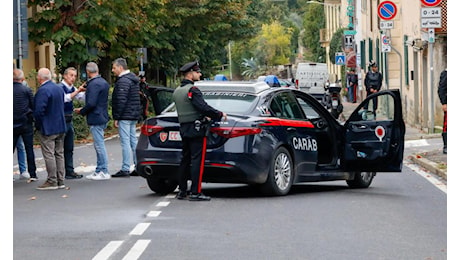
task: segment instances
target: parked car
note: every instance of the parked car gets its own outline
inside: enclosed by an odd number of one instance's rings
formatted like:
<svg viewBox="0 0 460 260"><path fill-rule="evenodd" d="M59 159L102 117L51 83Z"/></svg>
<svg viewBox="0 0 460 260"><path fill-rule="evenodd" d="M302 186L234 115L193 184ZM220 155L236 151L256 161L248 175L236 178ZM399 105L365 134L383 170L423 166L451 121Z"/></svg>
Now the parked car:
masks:
<svg viewBox="0 0 460 260"><path fill-rule="evenodd" d="M361 103L346 122L340 123L312 96L302 91L289 88L272 88L264 82L201 81L194 84L202 91L204 99L212 106L228 114L228 121L212 122L207 142L206 157L204 167L203 182L216 183L243 183L258 187L266 195L287 195L293 184L306 182L345 180L350 188L368 188L377 172L401 172L403 158L405 125L403 121L400 94L398 90L384 90L370 96ZM153 192L164 194L173 192L178 184L178 168L180 163L182 147L177 115L172 98L168 101L168 95L172 95L173 88L152 88L149 93L158 115L144 121L136 149L137 163L136 168L138 173L147 180L148 185ZM364 109L365 104L377 101L379 105L376 113ZM368 108L373 108L372 104L368 104Z"/></svg>

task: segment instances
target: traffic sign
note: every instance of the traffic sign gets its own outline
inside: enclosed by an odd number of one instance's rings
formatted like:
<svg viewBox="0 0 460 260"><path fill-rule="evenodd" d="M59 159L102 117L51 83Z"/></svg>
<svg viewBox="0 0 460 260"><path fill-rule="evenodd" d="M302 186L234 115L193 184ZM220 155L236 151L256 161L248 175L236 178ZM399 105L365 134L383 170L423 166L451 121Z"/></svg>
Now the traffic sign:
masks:
<svg viewBox="0 0 460 260"><path fill-rule="evenodd" d="M426 8L421 8L421 18L437 18L441 17L442 12L440 7L432 7L434 8L427 7L429 8L424 7Z"/></svg>
<svg viewBox="0 0 460 260"><path fill-rule="evenodd" d="M382 52L389 52L391 51L390 38L384 34L381 36L382 44Z"/></svg>
<svg viewBox="0 0 460 260"><path fill-rule="evenodd" d="M335 64L338 65L345 65L345 54L342 52L337 52L335 55Z"/></svg>
<svg viewBox="0 0 460 260"><path fill-rule="evenodd" d="M440 4L442 0L421 0L422 4L429 7L433 7L438 5Z"/></svg>
<svg viewBox="0 0 460 260"><path fill-rule="evenodd" d="M394 22L392 21L380 21L380 29L393 29L394 27Z"/></svg>
<svg viewBox="0 0 460 260"><path fill-rule="evenodd" d="M356 35L357 31L355 30L345 30L344 33L344 35Z"/></svg>
<svg viewBox="0 0 460 260"><path fill-rule="evenodd" d="M396 16L397 12L397 8L395 4L393 2L389 1L383 1L385 2L381 2L378 7L378 13L379 17L383 20L390 20L394 18Z"/></svg>

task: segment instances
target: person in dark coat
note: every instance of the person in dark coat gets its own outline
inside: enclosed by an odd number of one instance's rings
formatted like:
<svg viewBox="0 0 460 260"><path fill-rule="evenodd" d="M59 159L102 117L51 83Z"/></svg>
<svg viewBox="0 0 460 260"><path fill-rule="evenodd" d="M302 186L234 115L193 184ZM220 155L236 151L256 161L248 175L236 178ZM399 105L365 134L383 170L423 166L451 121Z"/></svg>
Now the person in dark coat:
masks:
<svg viewBox="0 0 460 260"><path fill-rule="evenodd" d="M111 179L108 168L108 157L105 145L104 136L104 132L107 126L109 120L108 109L108 103L109 85L107 81L100 76L98 66L95 62L89 62L86 67L86 71L89 79L86 85L85 102L85 106L74 110L77 113L86 116L86 121L90 128L90 131L93 137L93 142L97 157L97 163L95 172L86 176L87 179L94 180L107 180Z"/></svg>
<svg viewBox="0 0 460 260"><path fill-rule="evenodd" d="M64 181L65 168L64 164L64 139L66 128L66 124L64 112L64 90L51 81L52 75L49 69L45 68L41 68L38 72L37 77L40 86L35 96L34 103L34 110L35 126L39 133L41 148L45 163L48 176L46 181L41 185L36 188L39 190L53 190L65 188Z"/></svg>
<svg viewBox="0 0 460 260"><path fill-rule="evenodd" d="M205 153L205 128L200 126L205 118L210 118L214 120L227 120L227 114L217 110L207 104L198 88L194 86L194 82L200 80L201 72L198 62L194 61L186 64L179 69L184 74L184 78L181 83L180 87L176 88L173 94L173 98L176 106L180 127L180 133L182 140L182 157L179 169L179 192L176 197L178 199L186 199L187 197L192 201L208 201L212 198L201 193L201 182ZM189 178L189 172L191 176L191 193L189 197L187 191L187 182Z"/></svg>
<svg viewBox="0 0 460 260"><path fill-rule="evenodd" d="M22 84L24 80L24 74L22 70L18 69L14 69L13 72L13 153L17 146L18 140L21 137L23 141L25 149L27 161L27 165L30 181L37 181L35 158L33 147L34 130L33 121L34 96L30 88ZM18 160L19 162L19 155Z"/></svg>
<svg viewBox="0 0 460 260"><path fill-rule="evenodd" d="M348 96L348 102L356 103L357 97L356 93L357 91L358 81L358 77L356 73L354 68L350 68L348 72L347 73L346 81L348 93L347 98Z"/></svg>
<svg viewBox="0 0 460 260"><path fill-rule="evenodd" d="M442 135L443 141L443 153L447 155L447 67L441 74L438 89L438 93L444 114L443 125Z"/></svg>
<svg viewBox="0 0 460 260"><path fill-rule="evenodd" d="M366 88L367 96L379 92L382 86L383 78L382 74L378 71L378 67L376 62L371 60L369 64L370 69L366 74L364 83ZM377 98L373 98L373 111L374 117L376 116L376 112L378 105ZM368 107L368 104L367 103L364 107L367 111Z"/></svg>
<svg viewBox="0 0 460 260"><path fill-rule="evenodd" d="M136 166L136 160L135 151L137 144L136 129L136 125L139 119L141 112L140 106L141 104L140 97L139 78L127 68L127 61L121 57L112 62L112 71L117 77L112 95L112 115L114 122L114 126L119 129L119 134L122 150L122 162L121 169L116 173L111 176L114 177L129 177L131 172L130 173L131 162Z"/></svg>

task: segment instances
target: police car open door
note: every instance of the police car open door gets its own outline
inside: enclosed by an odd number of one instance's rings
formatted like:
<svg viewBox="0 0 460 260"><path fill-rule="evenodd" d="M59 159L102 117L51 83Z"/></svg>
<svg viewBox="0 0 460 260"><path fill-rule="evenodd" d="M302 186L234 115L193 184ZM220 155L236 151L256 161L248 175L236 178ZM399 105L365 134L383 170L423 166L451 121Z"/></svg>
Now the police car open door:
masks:
<svg viewBox="0 0 460 260"><path fill-rule="evenodd" d="M158 115L169 106L174 102L172 97L174 90L175 89L164 87L149 86L148 91L150 100L151 100L155 114L156 115Z"/></svg>
<svg viewBox="0 0 460 260"><path fill-rule="evenodd" d="M402 168L403 155L404 151L404 143L405 125L402 116L401 98L398 90L383 90L368 97L358 106L344 125L345 129L345 138L344 149L342 157L342 166L344 170L364 172L400 172Z"/></svg>

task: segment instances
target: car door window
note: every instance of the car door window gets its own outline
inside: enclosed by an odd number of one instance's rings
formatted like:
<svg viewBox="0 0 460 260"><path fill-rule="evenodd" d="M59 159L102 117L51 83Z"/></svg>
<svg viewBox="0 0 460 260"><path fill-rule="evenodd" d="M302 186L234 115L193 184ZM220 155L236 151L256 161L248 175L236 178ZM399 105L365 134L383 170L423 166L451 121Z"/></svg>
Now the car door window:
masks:
<svg viewBox="0 0 460 260"><path fill-rule="evenodd" d="M274 97L270 105L270 109L272 110L272 114L276 116L277 117L291 119L302 119L304 118L300 108L295 98L291 93L287 92L282 92L280 93Z"/></svg>
<svg viewBox="0 0 460 260"><path fill-rule="evenodd" d="M320 118L320 115L315 111L311 105L306 102L306 101L299 97L297 97L297 100L299 104L307 119L315 119Z"/></svg>
<svg viewBox="0 0 460 260"><path fill-rule="evenodd" d="M381 95L374 98L369 99L364 105L358 112L358 117L353 121L361 121L392 120L395 118L395 110L394 105L395 103L392 96L388 95Z"/></svg>

